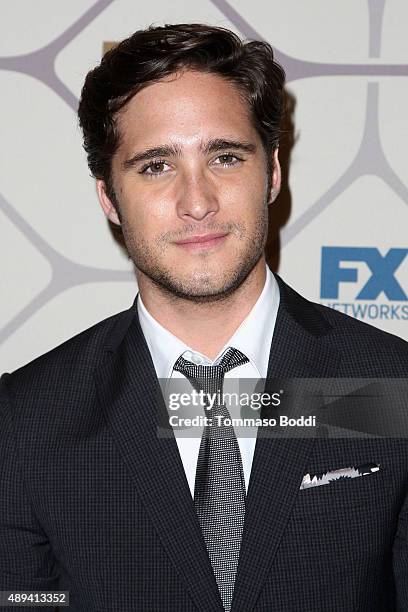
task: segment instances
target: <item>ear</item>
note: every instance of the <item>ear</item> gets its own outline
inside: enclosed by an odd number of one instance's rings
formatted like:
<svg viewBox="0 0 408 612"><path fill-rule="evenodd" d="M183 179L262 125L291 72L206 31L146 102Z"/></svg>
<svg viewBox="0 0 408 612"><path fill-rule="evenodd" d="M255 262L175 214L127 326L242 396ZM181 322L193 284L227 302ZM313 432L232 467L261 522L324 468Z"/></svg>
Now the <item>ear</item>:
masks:
<svg viewBox="0 0 408 612"><path fill-rule="evenodd" d="M268 204L272 204L275 200L280 192L281 184L281 169L279 160L278 155L279 150L280 149L276 148L273 153L273 167L271 188L268 196Z"/></svg>
<svg viewBox="0 0 408 612"><path fill-rule="evenodd" d="M97 179L96 183L98 198L104 213L107 218L113 223L117 225L121 225L116 209L106 192L106 185L104 181L100 179Z"/></svg>

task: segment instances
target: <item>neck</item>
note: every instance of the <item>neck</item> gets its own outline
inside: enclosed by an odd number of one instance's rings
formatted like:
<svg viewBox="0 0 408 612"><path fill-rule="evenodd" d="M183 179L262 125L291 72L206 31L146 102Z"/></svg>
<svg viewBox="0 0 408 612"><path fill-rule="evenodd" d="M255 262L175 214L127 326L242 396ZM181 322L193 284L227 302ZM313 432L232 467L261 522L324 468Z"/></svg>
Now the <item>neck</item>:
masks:
<svg viewBox="0 0 408 612"><path fill-rule="evenodd" d="M257 301L263 289L266 278L266 260L262 257L241 285L231 294L222 299L208 303L196 303L189 300L170 295L138 270L137 274L140 296L149 313L165 328L194 350L199 352L213 360L221 349L247 316Z"/></svg>

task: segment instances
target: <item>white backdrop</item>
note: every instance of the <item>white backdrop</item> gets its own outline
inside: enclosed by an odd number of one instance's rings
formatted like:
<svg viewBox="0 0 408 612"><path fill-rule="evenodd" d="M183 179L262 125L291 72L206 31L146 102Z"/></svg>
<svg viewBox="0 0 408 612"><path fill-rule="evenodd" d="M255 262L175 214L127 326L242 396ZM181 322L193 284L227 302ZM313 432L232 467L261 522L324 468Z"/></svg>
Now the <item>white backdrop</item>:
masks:
<svg viewBox="0 0 408 612"><path fill-rule="evenodd" d="M0 114L1 136L0 165L1 278L0 371L11 371L100 320L131 305L137 290L131 264L114 240L97 202L94 184L89 176L76 117L77 102L86 72L100 61L105 42L117 41L152 23L201 22L228 27L244 37L267 39L288 73L288 92L294 100L295 143L290 154L289 187L275 207L276 219L286 218L279 231L280 251L278 272L291 285L306 296L408 339L408 199L407 178L408 38L406 34L408 3L404 0L240 0L228 3L223 0L142 2L138 0L72 0L68 2L15 0L2 3L0 26Z"/></svg>

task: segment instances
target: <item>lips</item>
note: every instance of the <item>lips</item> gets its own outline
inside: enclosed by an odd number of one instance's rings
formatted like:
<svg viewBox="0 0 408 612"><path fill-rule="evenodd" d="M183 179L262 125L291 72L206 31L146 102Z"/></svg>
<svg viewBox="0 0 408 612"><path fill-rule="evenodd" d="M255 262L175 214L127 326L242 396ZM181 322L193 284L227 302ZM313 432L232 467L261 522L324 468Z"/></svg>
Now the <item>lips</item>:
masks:
<svg viewBox="0 0 408 612"><path fill-rule="evenodd" d="M202 250L216 246L222 242L226 237L228 233L208 233L210 234L192 236L183 240L175 242L175 244L189 250Z"/></svg>
<svg viewBox="0 0 408 612"><path fill-rule="evenodd" d="M179 241L175 244L184 245L182 244L203 243L210 242L217 239L217 238L221 238L227 235L227 234L219 233L221 234L212 233L214 234L209 234L198 236L193 236L184 240Z"/></svg>

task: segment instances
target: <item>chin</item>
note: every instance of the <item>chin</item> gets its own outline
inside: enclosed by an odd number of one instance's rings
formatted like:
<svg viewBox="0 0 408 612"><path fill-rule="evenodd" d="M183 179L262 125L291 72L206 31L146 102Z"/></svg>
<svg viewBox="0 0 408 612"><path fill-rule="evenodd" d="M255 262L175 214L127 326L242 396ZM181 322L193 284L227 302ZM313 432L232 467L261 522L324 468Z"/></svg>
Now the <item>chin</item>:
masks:
<svg viewBox="0 0 408 612"><path fill-rule="evenodd" d="M246 259L246 265L237 265L238 258L222 258L214 262L204 261L200 263L188 261L187 256L184 262L177 261L177 265L172 261L158 263L153 267L147 267L138 266L141 271L162 290L169 295L193 301L207 302L220 300L230 295L244 282L256 263L255 260Z"/></svg>
<svg viewBox="0 0 408 612"><path fill-rule="evenodd" d="M202 274L199 279L195 276L187 276L182 279L169 278L167 283L164 284L165 289L181 298L197 302L213 302L221 300L227 297L236 290L239 285L243 282L243 278L237 279L237 275L232 275L222 278L215 274L213 275L206 275L204 279Z"/></svg>

